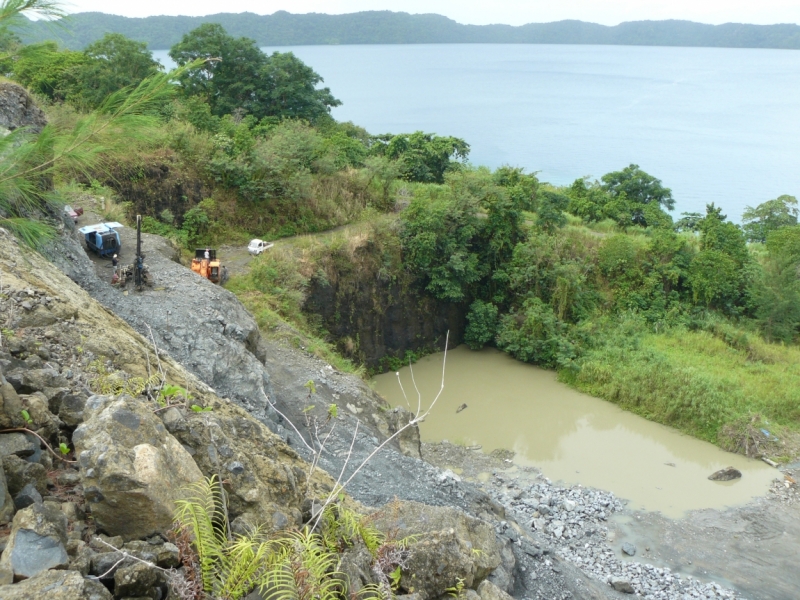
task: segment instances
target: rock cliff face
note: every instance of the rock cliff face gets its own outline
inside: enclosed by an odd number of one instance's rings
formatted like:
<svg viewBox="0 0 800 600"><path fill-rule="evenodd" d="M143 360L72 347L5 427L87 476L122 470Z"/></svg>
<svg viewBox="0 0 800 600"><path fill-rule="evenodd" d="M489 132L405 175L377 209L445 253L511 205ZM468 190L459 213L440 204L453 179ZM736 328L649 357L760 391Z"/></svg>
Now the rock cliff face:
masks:
<svg viewBox="0 0 800 600"><path fill-rule="evenodd" d="M423 282L402 268L398 248L385 248L379 232L371 232L349 253L334 252L326 265L310 278L303 310L319 319L344 355L349 356L375 370L387 370L389 358L403 359L407 352L442 351L448 331L451 348L462 343L467 307L462 304L439 301L425 292Z"/></svg>
<svg viewBox="0 0 800 600"><path fill-rule="evenodd" d="M0 127L7 132L23 127L28 127L31 133L39 133L47 123L46 115L35 103L25 89L18 85L8 82L2 82L0 86Z"/></svg>

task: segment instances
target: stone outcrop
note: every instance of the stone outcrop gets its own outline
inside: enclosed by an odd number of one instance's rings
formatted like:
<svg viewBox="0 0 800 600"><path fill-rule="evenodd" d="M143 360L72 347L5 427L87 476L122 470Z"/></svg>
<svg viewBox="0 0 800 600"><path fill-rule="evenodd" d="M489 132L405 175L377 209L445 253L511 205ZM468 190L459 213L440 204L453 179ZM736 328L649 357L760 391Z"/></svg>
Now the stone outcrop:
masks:
<svg viewBox="0 0 800 600"><path fill-rule="evenodd" d="M202 474L190 455L166 429L162 423L144 403L127 396L117 398L94 396L87 401L84 411L85 422L76 429L73 438L83 479L84 493L98 528L109 535L121 535L126 540L143 538L170 528L175 510L175 501L186 493L185 486L202 479Z"/></svg>
<svg viewBox="0 0 800 600"><path fill-rule="evenodd" d="M32 133L38 133L47 125L47 119L44 113L35 103L29 94L22 86L9 82L2 82L0 86L0 127L7 131L12 131L22 127L28 127Z"/></svg>
<svg viewBox="0 0 800 600"><path fill-rule="evenodd" d="M225 480L229 501L228 510L234 529L240 531L256 525L275 530L291 525L300 525L302 504L307 492L321 497L334 483L324 472L317 471L310 484L307 480L308 465L296 453L263 425L240 408L228 402L214 402L212 411L199 413L181 408L171 408L161 414L166 427L191 454L202 472L208 476L216 475Z"/></svg>

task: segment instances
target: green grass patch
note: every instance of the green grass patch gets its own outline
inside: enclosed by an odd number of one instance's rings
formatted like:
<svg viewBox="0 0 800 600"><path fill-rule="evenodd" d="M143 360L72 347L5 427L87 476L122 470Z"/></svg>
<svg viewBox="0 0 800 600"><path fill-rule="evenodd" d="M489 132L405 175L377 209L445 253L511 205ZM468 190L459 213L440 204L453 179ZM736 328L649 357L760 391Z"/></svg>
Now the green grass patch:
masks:
<svg viewBox="0 0 800 600"><path fill-rule="evenodd" d="M729 324L710 331L690 331L683 328L675 328L659 334L624 331L624 327L611 333L605 343L587 352L576 370L560 372L561 379L584 392L609 400L634 413L730 449L739 444L730 438L748 425L758 431L763 427L784 440L787 454L796 453L797 434L800 430L800 348L768 343L758 336Z"/></svg>

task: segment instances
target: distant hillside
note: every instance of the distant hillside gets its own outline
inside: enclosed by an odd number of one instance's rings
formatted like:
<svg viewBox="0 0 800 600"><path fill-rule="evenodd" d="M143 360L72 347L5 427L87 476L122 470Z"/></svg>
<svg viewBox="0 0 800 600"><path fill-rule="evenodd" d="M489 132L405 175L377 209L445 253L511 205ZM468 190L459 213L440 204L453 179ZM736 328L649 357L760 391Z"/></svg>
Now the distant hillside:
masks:
<svg viewBox="0 0 800 600"><path fill-rule="evenodd" d="M270 15L220 13L203 17L165 16L129 18L94 12L77 14L70 17L63 28L40 22L31 23L26 33L26 42L58 38L69 48L81 49L109 32L117 32L148 44L151 49L169 49L185 33L205 22L219 22L233 35L251 37L263 46L341 44L487 43L527 43L731 47L800 49L800 26L793 24L763 25L737 24L709 25L677 20L628 22L612 27L579 21L562 21L550 23L533 23L521 26L499 25L463 25L443 16L432 14L417 15L386 11L369 11L342 15L296 14L280 11Z"/></svg>

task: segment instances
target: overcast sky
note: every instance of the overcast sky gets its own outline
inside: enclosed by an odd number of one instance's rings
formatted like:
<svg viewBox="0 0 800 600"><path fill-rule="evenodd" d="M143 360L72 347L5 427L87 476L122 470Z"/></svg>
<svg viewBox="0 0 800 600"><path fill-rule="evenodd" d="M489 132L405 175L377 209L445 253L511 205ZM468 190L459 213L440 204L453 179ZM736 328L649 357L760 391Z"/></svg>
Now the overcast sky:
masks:
<svg viewBox="0 0 800 600"><path fill-rule="evenodd" d="M73 0L68 5L69 12L97 11L133 17L156 15L203 15L224 12L251 12L268 15L280 9L295 13L317 12L335 14L371 10L388 10L415 13L436 13L445 15L459 22L473 24L504 23L516 25L532 22L547 22L564 19L575 19L612 25L625 21L637 20L684 19L707 23L739 22L764 24L781 23L800 23L800 0L559 0L420 0L227 0L223 2L208 0L138 0L134 2L115 0Z"/></svg>

